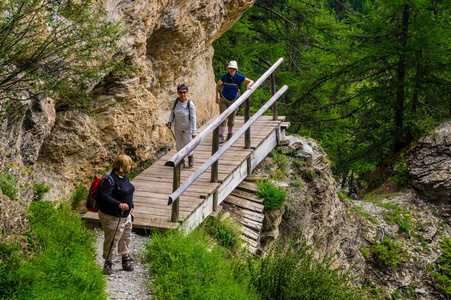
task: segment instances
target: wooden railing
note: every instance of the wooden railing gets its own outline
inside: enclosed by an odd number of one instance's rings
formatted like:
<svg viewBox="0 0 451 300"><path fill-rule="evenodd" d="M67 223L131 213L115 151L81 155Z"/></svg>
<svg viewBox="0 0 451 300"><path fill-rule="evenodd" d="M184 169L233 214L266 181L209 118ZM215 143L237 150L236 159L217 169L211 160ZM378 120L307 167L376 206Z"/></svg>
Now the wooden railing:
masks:
<svg viewBox="0 0 451 300"><path fill-rule="evenodd" d="M276 102L280 97L289 87L283 86L276 94L275 89L275 79L274 72L283 61L282 57L269 69L253 84L252 89L248 90L230 105L230 107L226 110L204 130L199 134L187 145L167 161L164 165L173 167L173 192L169 197L168 205L172 205L171 222L178 222L179 212L179 203L181 194L199 177L211 166L211 182L218 182L218 160L244 132L245 136L245 149L251 149L250 136L250 126L268 109L272 106L273 120L277 120L278 118ZM212 146L212 156L201 166L181 185L180 182L181 163L187 155L191 153L210 133L213 133ZM245 124L226 142L219 149L219 125L235 110L240 106L244 101L244 114ZM250 103L249 96L270 76L271 84L271 97L261 109L250 118ZM213 196L213 210L217 210L218 200L217 191ZM248 163L248 173L250 174L251 163Z"/></svg>

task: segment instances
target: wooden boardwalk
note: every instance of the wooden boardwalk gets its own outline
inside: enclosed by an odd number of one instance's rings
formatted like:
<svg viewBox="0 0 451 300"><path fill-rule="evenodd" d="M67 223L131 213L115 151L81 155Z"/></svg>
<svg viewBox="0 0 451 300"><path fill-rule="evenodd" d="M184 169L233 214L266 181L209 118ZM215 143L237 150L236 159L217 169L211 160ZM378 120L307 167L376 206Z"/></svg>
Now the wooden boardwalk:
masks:
<svg viewBox="0 0 451 300"><path fill-rule="evenodd" d="M171 150L134 179L131 183L135 186L134 201L134 228L151 229L185 228L189 230L198 226L213 210L213 194L217 192L219 205L247 175L249 163L252 171L260 162L277 144L284 136L287 125L284 121L285 117L278 117L277 121L272 120L272 116L262 116L251 126L251 149L244 149L244 134L225 153L219 160L219 170L218 183L210 182L210 168L190 186L182 195L179 200L179 223L171 223L171 206L167 205L169 196L172 192L173 186L173 168L165 165L166 161L176 153L175 149ZM194 151L195 164L193 168L186 168L181 170L181 183L192 175L194 171L211 157L211 151L212 138L210 134ZM98 221L97 213L88 212L82 217L89 221ZM235 133L244 123L243 117L236 117ZM206 123L199 131L206 127L211 123Z"/></svg>

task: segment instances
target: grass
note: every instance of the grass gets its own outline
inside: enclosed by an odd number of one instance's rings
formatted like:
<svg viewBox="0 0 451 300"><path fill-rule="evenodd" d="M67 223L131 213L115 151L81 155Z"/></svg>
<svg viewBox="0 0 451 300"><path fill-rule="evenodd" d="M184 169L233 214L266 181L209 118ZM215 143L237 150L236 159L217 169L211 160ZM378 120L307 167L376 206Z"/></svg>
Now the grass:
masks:
<svg viewBox="0 0 451 300"><path fill-rule="evenodd" d="M311 300L320 299L367 299L366 294L357 286L352 285L353 278L349 276L348 272L332 267L334 260L333 256L328 256L317 260L313 259L315 248L304 243L296 243L297 238L287 244L287 240L278 241L267 255L256 258L249 256L241 259L233 255L226 249L213 242L204 231L199 228L192 233L172 232L154 235L146 246L145 259L149 265L152 278L151 289L156 295L156 299L247 299L276 300L307 299Z"/></svg>
<svg viewBox="0 0 451 300"><path fill-rule="evenodd" d="M242 233L242 229L230 218L223 215L216 218L211 217L206 220L204 226L206 230L211 236L217 240L220 245L231 250L238 249L242 243L242 239L240 237Z"/></svg>
<svg viewBox="0 0 451 300"><path fill-rule="evenodd" d="M68 205L63 204L55 208L52 203L41 201L34 201L29 209L29 221L36 240L36 245L30 244L27 252L15 244L0 243L0 299L106 299L105 289L106 285L104 277L96 263L95 254L95 238L93 234L87 231L79 216L72 212ZM30 233L29 240L33 240Z"/></svg>
<svg viewBox="0 0 451 300"><path fill-rule="evenodd" d="M259 299L255 291L249 284L249 280L244 273L239 271L238 266L241 265L236 258L230 256L226 249L218 245L213 244L206 233L200 228L189 234L185 234L179 231L166 234L156 234L152 237L152 241L147 244L144 259L149 265L153 280L150 287L156 295L156 299L201 299L205 300L214 299Z"/></svg>

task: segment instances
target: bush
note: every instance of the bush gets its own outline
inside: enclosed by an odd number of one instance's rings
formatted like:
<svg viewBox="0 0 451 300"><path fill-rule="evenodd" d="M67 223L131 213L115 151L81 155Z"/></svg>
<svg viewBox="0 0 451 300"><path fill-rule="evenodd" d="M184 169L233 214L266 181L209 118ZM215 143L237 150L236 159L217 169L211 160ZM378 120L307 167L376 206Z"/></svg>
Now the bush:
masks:
<svg viewBox="0 0 451 300"><path fill-rule="evenodd" d="M403 249L404 244L400 242L392 241L389 237L385 236L382 241L382 243L376 242L371 248L372 252L376 257L378 261L384 264L389 267L394 267L400 263L409 260L410 256L405 249Z"/></svg>
<svg viewBox="0 0 451 300"><path fill-rule="evenodd" d="M228 299L259 299L248 284L249 280L244 271L237 269L241 265L235 257L230 257L227 251L219 245L212 245L203 230L198 229L188 235L180 231L170 232L166 235L157 234L152 237L152 241L146 244L145 261L149 264L152 277L151 287L157 299L201 299L205 300Z"/></svg>
<svg viewBox="0 0 451 300"><path fill-rule="evenodd" d="M398 161L395 166L394 170L393 171L393 176L392 178L395 183L399 186L404 186L407 182L408 181L410 172L408 166L408 161L406 157L405 158L403 154L402 153Z"/></svg>
<svg viewBox="0 0 451 300"><path fill-rule="evenodd" d="M89 193L88 189L82 186L78 186L72 193L70 201L72 209L76 209L81 202L86 200L87 197Z"/></svg>
<svg viewBox="0 0 451 300"><path fill-rule="evenodd" d="M42 183L36 182L33 185L34 196L33 197L33 201L41 201L43 197L44 194L50 191L50 187L43 182Z"/></svg>
<svg viewBox="0 0 451 300"><path fill-rule="evenodd" d="M432 273L432 277L433 275L439 283L435 286L447 294L451 296L451 238L445 236L439 243L442 250L442 254L438 257L438 263L435 268L439 270Z"/></svg>
<svg viewBox="0 0 451 300"><path fill-rule="evenodd" d="M96 264L95 238L93 234L88 232L83 225L79 216L75 214L65 205L55 208L48 202L40 201L31 203L29 214L29 222L38 242L41 251L28 255L21 252L12 245L2 245L1 253L8 259L0 263L1 273L0 286L4 286L4 282L12 282L6 287L8 294L4 299L106 299L105 289L106 285L105 280L100 268ZM7 264L5 269L1 264Z"/></svg>
<svg viewBox="0 0 451 300"><path fill-rule="evenodd" d="M339 269L332 268L332 264L334 260L332 256L328 256L321 258L316 262L313 261L314 248L310 246L305 242L295 246L295 240L289 243L285 240L279 240L266 256L250 261L248 265L250 270L251 282L261 295L263 299L274 300L307 299L311 300L318 299L365 299L364 294L352 285L352 279L347 272L342 274Z"/></svg>
<svg viewBox="0 0 451 300"><path fill-rule="evenodd" d="M242 233L240 226L234 222L231 218L227 218L223 216L215 218L209 218L205 223L205 227L208 233L217 240L220 245L226 248L238 248L239 245L243 243L240 237Z"/></svg>
<svg viewBox="0 0 451 300"><path fill-rule="evenodd" d="M264 209L268 211L282 207L286 200L286 193L283 189L268 181L265 180L256 182L259 192L256 194L261 198L263 198Z"/></svg>
<svg viewBox="0 0 451 300"><path fill-rule="evenodd" d="M14 174L12 170L8 169L7 171L3 172L1 176L0 177L0 187L1 189L3 194L7 196L12 200L17 200L18 198L19 186L19 179L18 175Z"/></svg>

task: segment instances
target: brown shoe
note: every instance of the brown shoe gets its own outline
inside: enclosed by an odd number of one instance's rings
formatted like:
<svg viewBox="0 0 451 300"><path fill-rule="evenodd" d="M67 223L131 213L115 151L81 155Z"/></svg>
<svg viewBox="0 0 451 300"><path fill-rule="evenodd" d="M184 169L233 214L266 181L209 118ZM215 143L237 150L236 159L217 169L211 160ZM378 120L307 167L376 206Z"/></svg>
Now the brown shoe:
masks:
<svg viewBox="0 0 451 300"><path fill-rule="evenodd" d="M193 155L189 155L191 156L188 156L188 164L190 168L194 166L194 159Z"/></svg>
<svg viewBox="0 0 451 300"><path fill-rule="evenodd" d="M231 139L233 135L233 133L228 133L227 136L227 141Z"/></svg>
<svg viewBox="0 0 451 300"><path fill-rule="evenodd" d="M106 261L104 266L103 273L106 275L111 275L112 273L112 267L113 265L112 261Z"/></svg>
<svg viewBox="0 0 451 300"><path fill-rule="evenodd" d="M133 271L134 269L133 265L132 264L132 259L128 256L126 257L122 257L122 266L123 270L128 271Z"/></svg>

